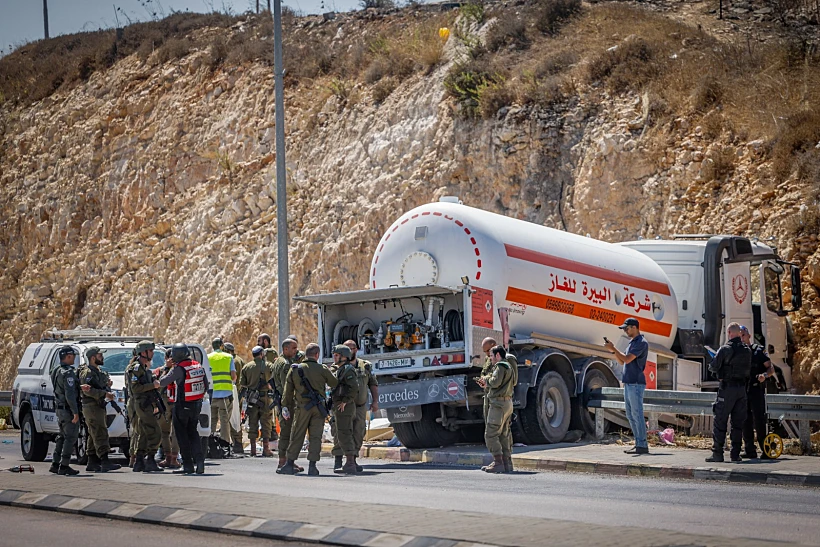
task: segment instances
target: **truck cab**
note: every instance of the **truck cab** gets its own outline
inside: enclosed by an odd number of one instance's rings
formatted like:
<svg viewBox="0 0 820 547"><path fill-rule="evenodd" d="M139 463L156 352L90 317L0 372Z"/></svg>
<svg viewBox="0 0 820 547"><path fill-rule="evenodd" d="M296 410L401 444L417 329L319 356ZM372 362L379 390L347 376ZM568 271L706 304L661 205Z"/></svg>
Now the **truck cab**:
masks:
<svg viewBox="0 0 820 547"><path fill-rule="evenodd" d="M732 322L738 322L750 330L754 341L766 348L772 362L782 373L786 389L791 388L791 356L789 352L789 313L798 310L802 304L799 267L779 258L775 248L743 237L714 235L676 235L670 240L643 240L618 244L647 255L660 265L672 282L678 302L678 330L672 350L681 358L699 363L698 368L685 384L694 389L717 389L717 379L707 369L710 359L707 347L715 350L724 343L726 326ZM686 389L682 384L677 389Z"/></svg>

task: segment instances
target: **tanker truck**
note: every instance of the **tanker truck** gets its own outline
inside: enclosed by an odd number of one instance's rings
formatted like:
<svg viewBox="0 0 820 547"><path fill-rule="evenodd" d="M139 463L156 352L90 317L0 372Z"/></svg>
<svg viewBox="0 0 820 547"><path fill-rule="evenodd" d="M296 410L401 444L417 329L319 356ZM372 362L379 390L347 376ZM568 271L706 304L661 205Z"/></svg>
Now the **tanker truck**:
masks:
<svg viewBox="0 0 820 547"><path fill-rule="evenodd" d="M408 448L423 448L483 440L482 390L474 381L484 363L481 340L491 336L517 355L520 378L514 392L514 436L517 443L538 444L561 442L570 429L594 433L594 418L584 405L591 389L620 385L623 368L603 346L606 336L624 351L628 341L618 327L627 317L636 317L651 348L645 373L648 389L716 390L718 382L707 369L710 349L724 343L726 325L734 320L748 327L790 382L788 314L801 306L799 268L780 259L772 247L743 237L724 235L695 235L612 244L469 207L451 196L406 212L389 227L374 250L367 290L298 296L294 299L316 305L322 361L330 363L333 346L351 338L358 342L360 357L371 362L380 384L378 405L385 410L398 438ZM790 304L784 309L784 294Z"/></svg>

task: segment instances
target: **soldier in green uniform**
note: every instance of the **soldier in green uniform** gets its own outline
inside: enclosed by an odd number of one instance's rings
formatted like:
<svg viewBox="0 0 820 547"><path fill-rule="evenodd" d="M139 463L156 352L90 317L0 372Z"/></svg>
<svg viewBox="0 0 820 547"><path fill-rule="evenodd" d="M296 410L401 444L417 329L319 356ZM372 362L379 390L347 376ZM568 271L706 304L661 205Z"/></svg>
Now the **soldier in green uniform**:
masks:
<svg viewBox="0 0 820 547"><path fill-rule="evenodd" d="M494 366L491 355L491 349L497 345L497 343L493 338L487 337L482 342L482 350L486 356L484 364L481 371L481 375L482 377L491 375ZM487 394L488 388L484 387L483 414L484 420L486 424L489 406L489 402L487 398Z"/></svg>
<svg viewBox="0 0 820 547"><path fill-rule="evenodd" d="M265 357L268 362L273 363L278 357L278 353L272 346L271 338L269 334L263 333L257 337L257 345L262 347L265 351Z"/></svg>
<svg viewBox="0 0 820 547"><path fill-rule="evenodd" d="M336 345L333 351L333 357L336 368L336 376L338 383L332 394L333 415L336 425L336 436L345 458L345 463L341 469L334 468L335 473L356 474L356 465L355 460L356 450L353 429L353 424L356 412L356 401L358 397L359 383L355 367L350 362L354 355L346 345Z"/></svg>
<svg viewBox="0 0 820 547"><path fill-rule="evenodd" d="M139 441L139 425L135 402L130 389L130 383L126 380L124 383L124 390L126 398L126 413L128 417L129 431L130 438L129 441L129 450L130 458L128 467L133 468L136 461L136 453ZM124 379L129 378L135 367L139 365L136 349L134 355L124 371Z"/></svg>
<svg viewBox="0 0 820 547"><path fill-rule="evenodd" d="M58 355L60 360L59 366L54 367L50 373L55 399L55 410L59 428L50 472L67 476L76 475L80 472L70 467L70 460L79 432L80 409L79 404L79 381L73 367L77 353L75 349L70 346L63 346L59 351Z"/></svg>
<svg viewBox="0 0 820 547"><path fill-rule="evenodd" d="M273 369L271 364L267 362L264 355L266 351L260 346L255 346L252 350L253 362L245 365L240 376L239 387L240 408L242 408L249 425L250 454L253 458L257 455L256 442L261 421L263 449L263 456L272 458L273 454L270 448L270 439L273 425L269 408L271 400L267 395L273 376Z"/></svg>
<svg viewBox="0 0 820 547"><path fill-rule="evenodd" d="M513 437L511 429L512 417L507 421L505 429L501 438L503 458L504 464L507 472L510 473L514 471L512 459ZM513 402L514 404L514 389L518 382L518 362L516 357L511 353L506 353L506 361L510 366L512 374Z"/></svg>
<svg viewBox="0 0 820 547"><path fill-rule="evenodd" d="M489 405L485 427L485 444L495 460L483 470L489 473L501 473L506 471L503 456L502 437L509 426L512 414L513 374L510 364L505 360L506 352L502 346L496 346L491 349L492 361L495 366L491 375L482 376L478 381L479 385L488 388L487 395Z"/></svg>
<svg viewBox="0 0 820 547"><path fill-rule="evenodd" d="M159 381L155 379L150 368L155 346L153 342L145 340L138 343L135 349L137 356L136 364L132 367L126 379L132 396L134 400L134 406L138 421L139 438L133 472L151 472L164 471L156 463L155 454L161 442L162 433L158 418L161 414L159 409L158 402L160 395L158 391Z"/></svg>
<svg viewBox="0 0 820 547"><path fill-rule="evenodd" d="M294 363L294 359L298 350L298 346L297 342L287 337L282 343L282 354L277 358L273 364L274 378L274 390L278 391L280 398L283 394L287 375ZM292 421L282 419L280 407L276 409L277 418L280 426L278 451L279 456L278 469L286 464L292 426ZM299 471L303 471L303 468L296 466Z"/></svg>
<svg viewBox="0 0 820 547"><path fill-rule="evenodd" d="M179 446L176 436L173 431L173 405L169 399L167 386L159 390L166 407L166 411L164 417L159 420L161 431L161 444L164 455L164 459L157 464L160 468L174 469L178 469L182 467L178 460L179 452ZM155 372L155 378L159 379L163 376L171 371L175 365L172 358L172 349L168 348L165 352L165 364Z"/></svg>
<svg viewBox="0 0 820 547"><path fill-rule="evenodd" d="M316 465L320 458L322 434L328 412L325 406L325 386L336 387L338 380L326 367L318 362L320 350L318 345L313 343L308 345L305 351L305 361L291 368L287 375L283 400L282 414L286 422L293 421L286 464L276 472L282 474L295 474L297 466L295 464L305 439L305 433L309 434L308 460L309 464L308 475L320 475Z"/></svg>
<svg viewBox="0 0 820 547"><path fill-rule="evenodd" d="M110 448L108 430L106 420L106 409L108 401L114 400L114 393L110 391L112 383L107 373L101 369L104 359L103 355L98 346L91 346L86 351L87 364L80 368L79 375L83 415L88 432L87 452L88 460L86 471L91 472L105 472L120 469L120 465L109 461L109 452Z"/></svg>
<svg viewBox="0 0 820 547"><path fill-rule="evenodd" d="M353 429L356 452L355 458L357 471L362 473L363 469L357 461L367 430L367 409L368 395L372 395L372 401L371 410L374 412L378 411L378 383L372 371L372 366L370 362L357 357L358 346L354 340L348 340L343 344L351 350L353 357L351 363L356 370L359 387L356 403L356 413L353 424ZM334 451L337 447L337 437L334 435ZM339 465L335 467L341 467L341 461Z"/></svg>
<svg viewBox="0 0 820 547"><path fill-rule="evenodd" d="M237 377L237 386L238 384L238 380L241 374L241 371L245 364L244 360L236 354L235 348L233 344L228 342L224 344L225 351L229 353L233 357L234 361L235 370ZM234 429L233 425L231 425L230 430L233 443L233 449L234 454L244 454L244 450L242 436L242 428Z"/></svg>

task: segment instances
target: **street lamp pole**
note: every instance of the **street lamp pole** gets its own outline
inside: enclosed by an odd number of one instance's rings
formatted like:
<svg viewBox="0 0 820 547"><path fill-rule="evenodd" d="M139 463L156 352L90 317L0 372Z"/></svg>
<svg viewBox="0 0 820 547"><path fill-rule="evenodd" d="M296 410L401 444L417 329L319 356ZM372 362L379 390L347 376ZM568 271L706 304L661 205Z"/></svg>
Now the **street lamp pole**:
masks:
<svg viewBox="0 0 820 547"><path fill-rule="evenodd" d="M274 0L273 22L274 26L274 61L275 83L275 132L276 154L276 186L277 224L277 256L278 276L277 291L278 313L278 328L280 344L290 333L290 308L288 258L287 194L286 189L284 91L284 77L282 43L281 6L281 0Z"/></svg>
<svg viewBox="0 0 820 547"><path fill-rule="evenodd" d="M49 30L48 13L48 9L47 0L43 0L43 5L44 27L44 38L49 40Z"/></svg>

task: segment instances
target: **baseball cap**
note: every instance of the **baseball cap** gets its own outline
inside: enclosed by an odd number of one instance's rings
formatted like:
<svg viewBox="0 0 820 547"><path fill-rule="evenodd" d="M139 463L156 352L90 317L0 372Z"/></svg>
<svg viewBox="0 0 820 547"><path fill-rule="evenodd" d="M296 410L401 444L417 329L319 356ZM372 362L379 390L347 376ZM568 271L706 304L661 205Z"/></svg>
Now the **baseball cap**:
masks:
<svg viewBox="0 0 820 547"><path fill-rule="evenodd" d="M640 326L639 321L635 318L627 318L622 325L617 328L624 329L630 326L638 327L639 328Z"/></svg>
<svg viewBox="0 0 820 547"><path fill-rule="evenodd" d="M750 331L749 330L745 325L740 325L740 329L742 333L749 334Z"/></svg>
<svg viewBox="0 0 820 547"><path fill-rule="evenodd" d="M94 356L101 353L100 347L96 346L91 346L86 349L86 350L85 354L87 359L89 359Z"/></svg>
<svg viewBox="0 0 820 547"><path fill-rule="evenodd" d="M60 359L70 354L78 355L78 353L73 347L69 346L63 346L59 351L58 355Z"/></svg>

